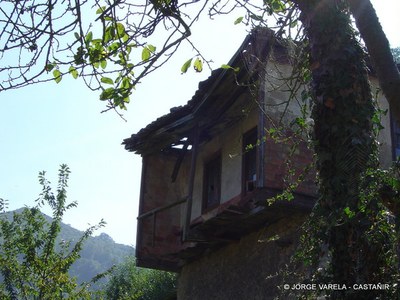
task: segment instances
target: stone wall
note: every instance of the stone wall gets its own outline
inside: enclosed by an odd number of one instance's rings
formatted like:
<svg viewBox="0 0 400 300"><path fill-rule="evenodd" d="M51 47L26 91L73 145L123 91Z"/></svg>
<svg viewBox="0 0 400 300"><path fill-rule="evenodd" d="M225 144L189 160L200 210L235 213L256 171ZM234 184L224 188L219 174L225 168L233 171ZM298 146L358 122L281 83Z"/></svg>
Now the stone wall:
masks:
<svg viewBox="0 0 400 300"><path fill-rule="evenodd" d="M255 300L260 299L264 300L273 299L279 291L279 287L283 285L282 270L288 262L295 250L300 232L300 228L306 216L298 213L287 217L274 224L270 225L244 237L239 241L228 245L204 256L197 260L184 266L178 278L178 300L211 300L215 299L220 300L226 299L235 300Z"/></svg>

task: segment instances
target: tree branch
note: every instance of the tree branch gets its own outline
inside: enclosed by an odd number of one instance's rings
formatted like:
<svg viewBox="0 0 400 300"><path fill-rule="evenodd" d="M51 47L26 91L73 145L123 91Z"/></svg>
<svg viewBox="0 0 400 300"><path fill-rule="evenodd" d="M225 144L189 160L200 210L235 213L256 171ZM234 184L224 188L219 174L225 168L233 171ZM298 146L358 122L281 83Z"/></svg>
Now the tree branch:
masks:
<svg viewBox="0 0 400 300"><path fill-rule="evenodd" d="M369 0L348 0L350 10L355 19L357 27L365 43L374 68L378 77L379 83L382 90L390 105L391 112L398 122L400 119L400 74L393 58L388 41L376 14L375 10Z"/></svg>

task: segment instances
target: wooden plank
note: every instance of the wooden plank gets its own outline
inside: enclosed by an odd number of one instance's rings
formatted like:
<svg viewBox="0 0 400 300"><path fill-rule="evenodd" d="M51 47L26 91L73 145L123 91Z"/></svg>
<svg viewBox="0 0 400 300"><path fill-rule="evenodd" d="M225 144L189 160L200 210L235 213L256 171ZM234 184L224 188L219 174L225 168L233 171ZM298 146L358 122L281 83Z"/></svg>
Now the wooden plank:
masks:
<svg viewBox="0 0 400 300"><path fill-rule="evenodd" d="M197 157L199 142L199 129L197 123L193 131L193 139L192 152L191 165L189 181L188 194L187 203L186 201L185 221L183 229L183 233L182 240L186 241L189 233L191 218L192 203L193 201L194 182L196 169L196 165Z"/></svg>
<svg viewBox="0 0 400 300"><path fill-rule="evenodd" d="M185 142L180 154L175 164L173 172L171 176L172 182L175 182L180 169L181 165L188 150L190 143L189 139L188 138Z"/></svg>

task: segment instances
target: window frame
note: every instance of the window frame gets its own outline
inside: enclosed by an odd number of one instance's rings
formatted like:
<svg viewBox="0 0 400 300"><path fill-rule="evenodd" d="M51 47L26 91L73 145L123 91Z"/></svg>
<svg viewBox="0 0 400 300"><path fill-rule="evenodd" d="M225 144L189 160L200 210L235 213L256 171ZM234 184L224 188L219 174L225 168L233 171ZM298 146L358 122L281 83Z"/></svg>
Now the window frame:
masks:
<svg viewBox="0 0 400 300"><path fill-rule="evenodd" d="M205 161L203 165L203 185L202 208L202 213L209 211L219 206L221 202L221 196L222 174L222 155L220 151L219 151ZM209 183L211 175L215 175L217 181L216 183L217 189L216 193L217 199L210 203L209 198Z"/></svg>
<svg viewBox="0 0 400 300"><path fill-rule="evenodd" d="M392 151L392 158L393 160L397 160L397 157L400 156L400 148L396 146L399 144L400 144L400 142L397 137L400 139L400 125L398 121L391 115L390 116L391 139Z"/></svg>
<svg viewBox="0 0 400 300"><path fill-rule="evenodd" d="M254 191L257 187L259 177L258 166L258 159L259 155L258 150L258 128L259 127L255 126L244 133L242 137L242 154L243 152L242 159L242 194L245 195ZM252 179L248 178L249 172L248 159L249 155L253 155L252 160L251 160L254 164L255 178ZM247 146L251 144L254 144L254 148L250 150L246 150Z"/></svg>

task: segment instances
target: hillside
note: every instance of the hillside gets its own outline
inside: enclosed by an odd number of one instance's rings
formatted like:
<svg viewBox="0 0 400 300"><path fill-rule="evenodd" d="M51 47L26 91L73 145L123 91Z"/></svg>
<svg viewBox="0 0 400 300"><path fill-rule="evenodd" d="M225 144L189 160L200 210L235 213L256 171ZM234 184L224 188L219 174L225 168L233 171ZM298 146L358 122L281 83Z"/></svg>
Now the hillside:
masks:
<svg viewBox="0 0 400 300"><path fill-rule="evenodd" d="M124 258L134 255L134 248L129 246L115 243L111 237L102 232L99 236L91 237L86 241L81 252L81 258L73 264L70 270L70 274L77 277L79 282L88 281L98 274L107 270L114 265L123 262ZM63 224L63 227L60 235L61 239L75 241L84 233L75 229L68 225ZM71 238L71 232L74 236L74 239Z"/></svg>
<svg viewBox="0 0 400 300"><path fill-rule="evenodd" d="M73 264L70 270L70 274L77 277L79 283L90 281L94 276L107 270L115 264L121 263L125 257L134 255L134 248L126 245L115 243L111 237L105 233L101 233L100 235L89 238L85 243L81 253L81 258ZM61 231L58 240L71 241L71 245L75 244L83 234L83 232L74 228L69 225L62 223L61 226ZM5 214L8 219L11 219L14 212L19 212L23 209L17 209L19 210L8 212ZM47 215L43 214L47 221L50 222L51 218Z"/></svg>

